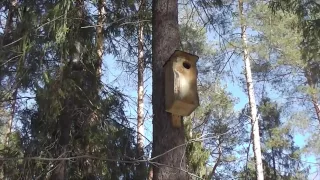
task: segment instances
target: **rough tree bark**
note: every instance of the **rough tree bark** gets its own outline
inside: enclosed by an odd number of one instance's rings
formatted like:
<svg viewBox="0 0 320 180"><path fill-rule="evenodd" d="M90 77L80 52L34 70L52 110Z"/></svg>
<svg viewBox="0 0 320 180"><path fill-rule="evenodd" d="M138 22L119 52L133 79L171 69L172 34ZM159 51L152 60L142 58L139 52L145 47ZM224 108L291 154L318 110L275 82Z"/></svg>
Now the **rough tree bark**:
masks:
<svg viewBox="0 0 320 180"><path fill-rule="evenodd" d="M143 160L144 152L144 141L143 143L144 137L144 72L145 68L144 51L143 47L144 45L144 35L143 37L144 29L143 30L144 26L143 20L144 16L145 1L141 0L139 8L139 20L141 21L138 26L138 79L138 97L137 102L138 100L137 109L137 149L138 157ZM145 163L141 162L138 166L137 172L137 176L140 180L141 179L145 178L146 172L146 168Z"/></svg>
<svg viewBox="0 0 320 180"><path fill-rule="evenodd" d="M12 129L12 126L15 114L17 98L18 90L18 85L16 82L17 74L16 77L14 77L11 84L13 88L13 92L11 98L12 99L10 103L11 105L11 110L9 119L7 124L8 124L7 130L5 134L5 144L8 145L9 145L9 137L11 133ZM8 10L8 13L6 23L4 30L4 35L0 45L2 46L3 45L10 43L11 38L11 34L13 30L13 21L14 11L16 8L17 4L17 0L12 0L10 3Z"/></svg>
<svg viewBox="0 0 320 180"><path fill-rule="evenodd" d="M188 174L181 170L186 170L185 146L181 145L185 143L184 127L178 128L173 128L171 124L171 114L165 111L164 75L163 66L164 64L175 50L179 48L180 40L178 24L178 0L157 0L153 1L152 14L153 12L152 25L153 38L152 45L152 65L153 87L152 97L153 111L153 157L152 161L154 162L153 171L153 179L156 180L184 180L188 179Z"/></svg>
<svg viewBox="0 0 320 180"><path fill-rule="evenodd" d="M247 85L247 87L249 102L251 117L252 132L253 140L253 149L255 160L256 172L257 180L263 180L264 178L262 159L260 143L259 125L257 115L257 109L255 99L253 82L249 54L247 46L246 31L246 26L244 21L243 8L243 0L239 0L239 10L240 18L241 32L241 36L243 43L244 62L245 64L245 73Z"/></svg>

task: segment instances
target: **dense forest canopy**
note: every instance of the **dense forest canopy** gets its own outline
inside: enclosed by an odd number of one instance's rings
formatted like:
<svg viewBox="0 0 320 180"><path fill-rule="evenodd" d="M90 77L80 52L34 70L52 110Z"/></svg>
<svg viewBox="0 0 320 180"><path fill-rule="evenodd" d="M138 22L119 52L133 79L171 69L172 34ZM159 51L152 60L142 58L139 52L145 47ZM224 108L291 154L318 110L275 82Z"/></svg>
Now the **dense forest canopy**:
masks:
<svg viewBox="0 0 320 180"><path fill-rule="evenodd" d="M320 85L320 3L315 0L271 0L267 1L237 0L100 0L93 1L77 0L44 1L4 0L0 3L0 179L10 180L21 179L50 179L54 180L77 179L111 179L157 180L178 179L215 179L300 180L320 178ZM174 77L186 81L188 85L183 87L186 93L197 90L200 105L189 116L178 117L181 127L173 127L172 122L178 118L166 111L165 81L176 82L165 77L164 65L176 49L198 56L196 77L189 74L188 68L175 71ZM189 86L191 81L196 82L196 87ZM196 99L189 94L187 98Z"/></svg>

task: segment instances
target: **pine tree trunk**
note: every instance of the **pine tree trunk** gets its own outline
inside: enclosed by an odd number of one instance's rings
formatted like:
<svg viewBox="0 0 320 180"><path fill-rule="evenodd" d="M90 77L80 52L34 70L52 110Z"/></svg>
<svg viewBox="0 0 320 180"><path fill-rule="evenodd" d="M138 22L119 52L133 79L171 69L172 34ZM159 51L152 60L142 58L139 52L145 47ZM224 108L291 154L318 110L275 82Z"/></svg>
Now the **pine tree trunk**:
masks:
<svg viewBox="0 0 320 180"><path fill-rule="evenodd" d="M50 178L50 180L65 180L66 174L65 176L66 170L66 161L64 160L60 160L62 161L59 161L55 167L55 169L54 169ZM61 154L60 158L64 158L66 157L65 152L66 154L66 146L63 146L63 148L61 148L61 153L59 154Z"/></svg>
<svg viewBox="0 0 320 180"><path fill-rule="evenodd" d="M153 2L152 13L153 13L152 26L153 37L152 46L152 53L153 57L152 62L153 90L152 94L153 114L153 155L152 163L154 163L153 168L153 180L184 180L188 179L187 173L180 170L186 170L185 149L185 133L184 127L178 128L172 127L171 120L171 114L165 111L164 75L163 66L177 48L179 48L180 40L178 24L178 0L158 0Z"/></svg>
<svg viewBox="0 0 320 180"><path fill-rule="evenodd" d="M91 88L92 92L91 102L98 106L99 106L99 94L101 87L102 65L104 50L104 26L106 22L106 1L102 0L98 0L97 4L98 8L98 17L96 31L96 43L97 55L98 57L94 64L94 67L93 67L95 74L91 74L89 79L86 81L90 81L92 85ZM93 159L88 159L82 161L83 174L85 179L95 179L94 170L95 172ZM99 121L100 116L98 110L90 108L89 113L90 115L87 123L89 128L96 125ZM88 133L82 133L84 137L83 145L85 154L90 154L94 153L94 144L90 144L90 138Z"/></svg>
<svg viewBox="0 0 320 180"><path fill-rule="evenodd" d="M312 94L311 95L311 101L314 107L317 117L317 118L320 124L320 106L318 102L318 98L316 94L314 93ZM312 74L306 67L305 72L305 76L307 80L307 83L310 88L316 88L315 85L316 81L315 83L312 79Z"/></svg>
<svg viewBox="0 0 320 180"><path fill-rule="evenodd" d="M276 164L275 156L276 158L275 153L275 151L273 147L271 149L272 153L272 157L273 169L273 174L274 172L273 178L276 179L277 179L277 175Z"/></svg>
<svg viewBox="0 0 320 180"><path fill-rule="evenodd" d="M218 158L217 158L213 168L212 169L212 170L208 176L208 179L213 179L214 174L215 175L217 167L219 166L221 160L222 154L221 148L220 145L220 141L219 139L218 152Z"/></svg>
<svg viewBox="0 0 320 180"><path fill-rule="evenodd" d="M12 131L12 125L14 120L16 107L17 97L18 92L18 88L16 87L14 87L14 91L12 95L11 109L10 118L9 116L7 131L5 135L5 143L8 147L9 143L9 137Z"/></svg>
<svg viewBox="0 0 320 180"><path fill-rule="evenodd" d="M106 2L103 0L98 0L98 24L96 32L97 32L97 46L98 62L95 68L96 68L97 75L100 80L101 74L102 63L104 48L104 43L103 26L105 22L106 24L106 8L105 10Z"/></svg>
<svg viewBox="0 0 320 180"><path fill-rule="evenodd" d="M148 180L153 180L153 169L152 164L149 169L148 176Z"/></svg>
<svg viewBox="0 0 320 180"><path fill-rule="evenodd" d="M17 0L12 0L10 4L8 9L8 13L6 23L4 30L4 35L0 46L10 43L10 37L13 30L13 23L14 9L15 9L17 4ZM8 124L6 133L5 134L5 144L8 145L9 143L9 137L11 133L12 129L12 126L15 114L17 97L18 89L16 82L16 80L13 80L13 83L11 83L14 89L11 97L11 114L7 124Z"/></svg>
<svg viewBox="0 0 320 180"><path fill-rule="evenodd" d="M247 89L248 93L250 110L251 116L252 131L253 139L253 149L255 160L256 172L257 180L263 180L264 178L262 159L260 143L259 125L257 115L257 109L255 99L253 81L252 77L250 61L249 54L247 46L246 31L246 26L244 22L243 7L243 1L239 0L239 8L241 31L241 36L243 43L244 60L245 66L245 73L247 85Z"/></svg>
<svg viewBox="0 0 320 180"><path fill-rule="evenodd" d="M144 101L143 103L144 97L144 71L145 67L144 56L143 44L144 46L143 29L143 16L145 4L145 0L141 0L141 3L139 9L139 18L140 22L138 28L138 97L137 114L138 112L137 119L137 147L138 157L143 160L144 152L144 144L143 140L144 136ZM137 171L138 175L138 179L144 179L146 174L146 168L145 163L139 163Z"/></svg>
<svg viewBox="0 0 320 180"><path fill-rule="evenodd" d="M317 99L316 95L312 95L311 99L312 97L312 103L314 107L317 117L317 118L320 124L320 106L318 102L318 97Z"/></svg>
<svg viewBox="0 0 320 180"><path fill-rule="evenodd" d="M13 23L14 9L16 8L17 4L17 0L11 0L11 2L8 9L8 13L5 26L3 33L4 33L3 39L1 40L1 44L0 44L2 48L2 45L5 45L9 43L10 42L6 42L11 38L8 38L8 35L12 32L13 28Z"/></svg>
<svg viewBox="0 0 320 180"><path fill-rule="evenodd" d="M67 150L68 151L67 147L70 141L70 133L73 120L74 122L75 116L71 115L70 111L74 106L73 107L73 102L71 99L67 99L63 103L67 108L63 109L59 117L59 128L60 132L59 143L57 147L56 148L56 154L58 154L60 158L64 158L68 156ZM67 165L66 160L61 160L56 162L54 169L50 178L50 180L62 180L66 179L66 173Z"/></svg>
<svg viewBox="0 0 320 180"><path fill-rule="evenodd" d="M86 136L82 133L82 129L78 126L79 122L84 121L88 121L90 117L90 111L85 110L88 105L82 101L82 99L78 97L82 92L82 90L75 90L73 89L70 93L70 88L62 85L67 81L71 79L80 89L84 89L84 81L81 80L84 74L83 68L75 70L72 63L71 66L64 66L62 69L61 86L62 91L69 95L62 100L63 107L64 107L60 114L58 119L59 127L60 132L59 143L56 148L56 154L59 155L59 158L64 158L68 157L72 148L70 144L71 138L74 138L75 134L81 133L83 139ZM84 0L76 0L75 3L75 7L77 10L77 15L80 20L79 25L79 30L76 38L80 38L75 40L73 39L75 34L70 34L70 41L74 43L75 48L70 47L69 52L72 56L69 61L76 59L80 60L82 52L81 48L76 47L81 44L81 39L83 36L82 32L80 28L84 21L83 19L84 11ZM56 162L55 167L49 180L63 180L67 179L68 171L68 164L66 160L61 160ZM88 169L80 169L86 176ZM82 142L83 147L82 148L85 152L86 144ZM81 113L75 113L75 109L81 111ZM72 130L73 125L75 130L72 135Z"/></svg>
<svg viewBox="0 0 320 180"><path fill-rule="evenodd" d="M0 39L0 47L2 47L7 44L10 43L11 39L11 34L13 30L13 23L14 11L17 7L17 0L11 0L10 5L9 3L8 13L4 30L3 32L4 34L2 39ZM4 139L5 141L4 143L7 147L9 144L9 137L11 133L12 129L12 126L15 114L17 97L18 88L15 82L16 82L15 78L13 81L13 83L9 82L13 87L14 91L11 97L11 110L9 118L7 123L7 127L6 131L4 135ZM0 178L3 179L6 177L6 165L1 162L0 165L1 172L0 173ZM14 77L16 78L18 76Z"/></svg>

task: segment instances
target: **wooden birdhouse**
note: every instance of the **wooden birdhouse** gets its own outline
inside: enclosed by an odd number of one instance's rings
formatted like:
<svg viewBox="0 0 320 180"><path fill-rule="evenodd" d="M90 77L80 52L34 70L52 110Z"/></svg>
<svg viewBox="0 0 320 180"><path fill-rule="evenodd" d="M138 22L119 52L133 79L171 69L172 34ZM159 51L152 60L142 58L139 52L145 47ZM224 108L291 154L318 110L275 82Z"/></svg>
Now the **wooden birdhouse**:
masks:
<svg viewBox="0 0 320 180"><path fill-rule="evenodd" d="M169 60L165 63L164 67L165 77L165 110L175 116L189 116L199 105L199 98L197 88L197 70L196 63L198 60L198 56L193 55L182 51L176 50L171 56Z"/></svg>

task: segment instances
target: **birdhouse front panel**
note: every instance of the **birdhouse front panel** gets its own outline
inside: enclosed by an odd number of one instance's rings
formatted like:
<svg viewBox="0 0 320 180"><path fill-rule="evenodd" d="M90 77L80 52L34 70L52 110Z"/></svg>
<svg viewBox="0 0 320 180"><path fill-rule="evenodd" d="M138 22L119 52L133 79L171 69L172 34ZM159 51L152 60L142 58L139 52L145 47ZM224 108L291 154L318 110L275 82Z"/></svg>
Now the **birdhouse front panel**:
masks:
<svg viewBox="0 0 320 180"><path fill-rule="evenodd" d="M175 51L175 52L164 66L165 70L165 91L166 111L176 115L183 116L189 116L199 105L199 99L197 89L197 71L196 64L198 57L182 51Z"/></svg>

